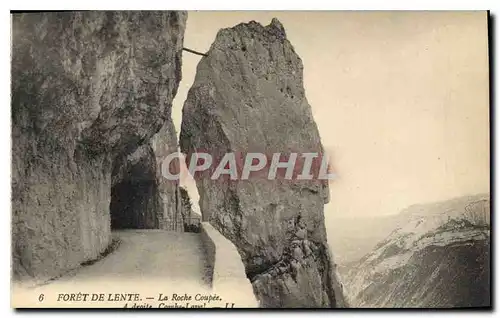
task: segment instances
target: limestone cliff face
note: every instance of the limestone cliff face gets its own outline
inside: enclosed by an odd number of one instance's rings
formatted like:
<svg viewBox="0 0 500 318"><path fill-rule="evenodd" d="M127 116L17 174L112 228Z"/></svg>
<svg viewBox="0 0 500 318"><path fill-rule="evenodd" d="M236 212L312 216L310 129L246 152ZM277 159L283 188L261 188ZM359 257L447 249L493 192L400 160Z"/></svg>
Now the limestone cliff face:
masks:
<svg viewBox="0 0 500 318"><path fill-rule="evenodd" d="M195 80L184 105L180 143L182 152L189 154L196 150L206 151L217 157L229 151L238 153L259 152L270 154L280 152L322 152L319 133L304 93L303 80L303 64L286 37L285 30L279 21L274 18L270 25L265 27L253 21L220 31L207 54L199 63ZM343 299L327 244L323 213L324 205L328 200L328 188L326 183L315 180L306 181L268 180L264 178L255 178L244 181L211 180L207 172L195 176L200 197L200 207L204 218L236 245L245 265L247 276L252 282L255 294L263 307L330 307L343 306Z"/></svg>
<svg viewBox="0 0 500 318"><path fill-rule="evenodd" d="M116 160L133 152L142 144L146 143L162 126L169 116L169 111L181 77L181 56L186 14L177 12L75 12L71 13L32 13L12 15L12 175L13 271L16 278L30 277L43 280L58 275L82 262L96 257L110 243L110 207L112 170Z"/></svg>
<svg viewBox="0 0 500 318"><path fill-rule="evenodd" d="M164 159L169 155L178 151L177 133L176 133L174 125L170 117L157 134L149 141L156 158L156 179L158 183L158 197L160 210L159 214L160 218L165 221L158 227L169 229L169 225L176 224L182 224L183 220L179 184L178 180L169 180L162 175L162 167ZM178 173L180 168L178 165L174 167L175 161L173 161L170 167L170 172L174 174ZM182 230L182 226L179 226L173 230Z"/></svg>

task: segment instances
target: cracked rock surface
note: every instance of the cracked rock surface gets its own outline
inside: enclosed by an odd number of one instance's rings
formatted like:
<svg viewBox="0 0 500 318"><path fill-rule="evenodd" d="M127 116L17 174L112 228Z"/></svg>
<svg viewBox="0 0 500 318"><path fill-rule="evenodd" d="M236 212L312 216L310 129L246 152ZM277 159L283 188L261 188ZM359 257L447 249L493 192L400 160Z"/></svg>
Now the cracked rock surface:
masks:
<svg viewBox="0 0 500 318"><path fill-rule="evenodd" d="M180 142L181 150L189 155L196 150L209 152L217 159L227 152L243 153L254 152L272 153L309 152L322 153L320 137L304 92L302 62L287 39L284 27L274 18L270 25L263 26L256 22L243 23L231 28L220 30L206 57L202 58L198 66L195 80L184 105ZM200 208L204 218L235 244L243 260L247 275L251 282L262 307L339 307L344 305L341 288L327 243L324 220L324 205L328 200L328 185L325 181L311 180L268 180L259 176L246 180L210 179L211 170L195 176L200 198Z"/></svg>
<svg viewBox="0 0 500 318"><path fill-rule="evenodd" d="M112 168L116 159L132 153L140 146L148 142L169 117L172 100L176 93L181 76L181 60L186 14L181 12L53 12L14 14L12 20L12 172L13 274L15 278L29 278L43 280L57 276L100 254L110 244L110 205Z"/></svg>

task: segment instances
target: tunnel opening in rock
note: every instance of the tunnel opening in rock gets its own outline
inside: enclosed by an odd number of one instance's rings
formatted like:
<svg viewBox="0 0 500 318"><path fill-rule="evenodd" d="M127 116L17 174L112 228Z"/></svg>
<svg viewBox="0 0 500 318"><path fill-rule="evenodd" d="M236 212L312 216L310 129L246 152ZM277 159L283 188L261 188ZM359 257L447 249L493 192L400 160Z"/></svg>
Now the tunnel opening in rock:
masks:
<svg viewBox="0 0 500 318"><path fill-rule="evenodd" d="M131 155L125 157L115 162L113 170L110 208L111 218L111 230L124 229L155 229L159 228L159 189L156 178L156 165L154 153L150 146L140 148Z"/></svg>

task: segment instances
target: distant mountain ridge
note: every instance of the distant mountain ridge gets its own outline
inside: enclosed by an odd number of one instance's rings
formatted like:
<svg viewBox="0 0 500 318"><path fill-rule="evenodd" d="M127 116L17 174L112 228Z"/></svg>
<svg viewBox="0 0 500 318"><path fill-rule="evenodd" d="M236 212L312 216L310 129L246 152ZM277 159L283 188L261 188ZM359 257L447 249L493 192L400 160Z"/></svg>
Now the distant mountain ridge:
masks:
<svg viewBox="0 0 500 318"><path fill-rule="evenodd" d="M486 306L490 304L489 270L490 254L490 198L488 194L468 196L435 203L415 205L404 210L394 219L399 219L401 223L386 238L382 240L368 253L359 260L341 269L345 292L349 303L353 307L457 307Z"/></svg>
<svg viewBox="0 0 500 318"><path fill-rule="evenodd" d="M489 203L489 194L480 194L458 197L443 201L412 205L404 209L399 214L370 217L340 217L334 218L328 232L329 243L336 260L340 267L346 266L355 262L368 253L375 247L375 245L387 237L395 230L406 224L410 221L423 215L432 215L441 214L445 217L454 215L467 214L465 209L468 204L478 201L487 200Z"/></svg>

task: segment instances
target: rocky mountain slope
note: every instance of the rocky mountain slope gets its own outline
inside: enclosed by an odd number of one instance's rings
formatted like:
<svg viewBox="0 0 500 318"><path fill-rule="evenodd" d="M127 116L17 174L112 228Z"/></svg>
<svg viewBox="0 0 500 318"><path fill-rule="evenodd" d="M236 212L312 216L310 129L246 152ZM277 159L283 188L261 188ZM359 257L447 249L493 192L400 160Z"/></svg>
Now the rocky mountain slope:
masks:
<svg viewBox="0 0 500 318"><path fill-rule="evenodd" d="M130 167L142 167L152 179L155 175L155 154L150 146L137 150L148 143L170 117L171 104L181 78L181 61L186 15L182 12L120 12L53 12L14 14L12 20L12 246L13 256L12 265L14 278L29 278L43 281L97 257L110 244L112 186L120 183L119 177L112 181L113 170L119 171L124 158L139 150ZM144 192L150 193L160 186L150 179ZM143 201L150 210L156 203ZM154 217L150 215L146 219L155 225Z"/></svg>
<svg viewBox="0 0 500 318"><path fill-rule="evenodd" d="M357 261L366 254L370 252L379 242L387 237L391 232L402 224L402 219L397 215L389 215L387 216L363 216L359 217L349 216L332 216L329 222L329 227L327 228L329 244L335 256L335 260L340 269L347 266L352 263Z"/></svg>
<svg viewBox="0 0 500 318"><path fill-rule="evenodd" d="M473 307L490 305L490 203L489 194L459 198L439 203L415 205L402 212L398 217L404 222L370 252L349 267L343 275L344 288L351 307Z"/></svg>
<svg viewBox="0 0 500 318"><path fill-rule="evenodd" d="M250 152L260 152L265 154L299 152L322 152L320 137L304 92L302 61L286 37L285 29L278 20L274 19L267 27L253 21L219 31L210 49L198 64L196 78L184 105L180 144L182 151L189 155L198 150L209 152L217 163L227 151L242 154ZM200 208L204 218L236 245L245 265L247 276L251 281L256 295L263 307L334 307L343 305L343 299L327 243L323 213L324 205L328 200L328 185L325 181L311 180L296 181L255 178L241 181L225 179L210 180L213 169L195 176L200 198Z"/></svg>

